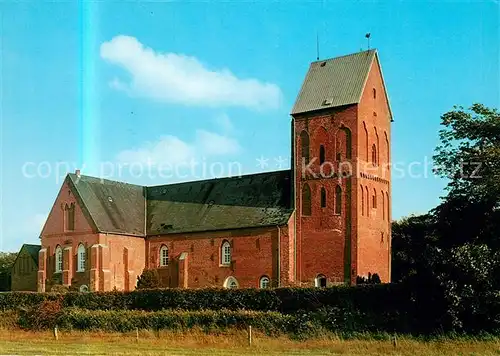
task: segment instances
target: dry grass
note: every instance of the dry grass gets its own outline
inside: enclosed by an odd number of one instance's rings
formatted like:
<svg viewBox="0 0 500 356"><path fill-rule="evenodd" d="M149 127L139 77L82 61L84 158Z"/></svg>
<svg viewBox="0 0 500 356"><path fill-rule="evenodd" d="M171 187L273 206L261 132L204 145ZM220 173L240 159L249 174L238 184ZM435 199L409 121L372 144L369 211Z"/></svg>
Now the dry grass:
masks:
<svg viewBox="0 0 500 356"><path fill-rule="evenodd" d="M59 340L55 341L51 332L28 332L11 329L1 329L0 334L0 354L36 354L69 355L81 354L92 355L119 355L123 354L134 355L251 355L259 354L274 355L426 355L500 355L500 341L449 340L425 342L407 338L400 338L396 349L390 340L341 340L333 335L325 335L324 337L300 342L292 340L286 337L272 338L259 334L254 335L254 342L250 348L247 344L247 336L245 332L237 331L220 334L207 334L200 331L181 332L164 332L156 333L145 331L140 332L139 342L136 341L135 333L128 334L75 332L69 333L59 333Z"/></svg>

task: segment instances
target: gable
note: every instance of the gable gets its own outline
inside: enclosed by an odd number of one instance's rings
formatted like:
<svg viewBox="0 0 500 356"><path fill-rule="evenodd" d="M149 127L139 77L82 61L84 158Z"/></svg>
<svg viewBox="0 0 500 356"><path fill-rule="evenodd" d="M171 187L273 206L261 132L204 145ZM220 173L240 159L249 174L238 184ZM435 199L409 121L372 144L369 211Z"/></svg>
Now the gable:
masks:
<svg viewBox="0 0 500 356"><path fill-rule="evenodd" d="M359 103L366 79L373 61L376 55L375 49L320 61L312 62L307 73L291 113L293 115L314 111Z"/></svg>
<svg viewBox="0 0 500 356"><path fill-rule="evenodd" d="M14 269L15 266L22 261L27 258L31 258L36 267L37 265L38 267L38 254L42 246L38 245L34 245L24 244L23 245L17 255L12 267Z"/></svg>
<svg viewBox="0 0 500 356"><path fill-rule="evenodd" d="M375 87L376 91L376 96L375 103L377 107L387 113L387 117L389 118L389 121L393 121L392 111L390 105L389 99L386 87L378 54L376 54L373 61L368 73L366 80L363 87L363 92L359 101L361 104L366 103L373 106L373 95L372 91Z"/></svg>
<svg viewBox="0 0 500 356"><path fill-rule="evenodd" d="M62 234L65 232L64 220L65 218L65 206L68 205L74 204L75 208L75 222L73 231L84 232L91 232L96 230L94 223L88 214L85 206L84 206L68 180L66 178L60 189L42 230L39 236L44 236Z"/></svg>

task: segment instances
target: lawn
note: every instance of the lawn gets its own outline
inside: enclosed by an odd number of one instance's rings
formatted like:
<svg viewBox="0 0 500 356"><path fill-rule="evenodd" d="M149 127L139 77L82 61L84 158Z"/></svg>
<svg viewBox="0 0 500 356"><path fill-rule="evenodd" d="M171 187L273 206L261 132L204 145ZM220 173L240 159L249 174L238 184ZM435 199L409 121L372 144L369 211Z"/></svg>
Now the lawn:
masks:
<svg viewBox="0 0 500 356"><path fill-rule="evenodd" d="M50 332L27 332L18 330L4 329L0 331L0 354L30 355L34 354L71 355L81 354L90 355L118 355L122 354L133 355L252 355L260 354L271 355L424 355L500 355L500 339L489 341L459 340L457 341L445 340L425 342L407 338L399 338L396 348L390 340L340 340L333 336L299 342L286 337L272 338L257 334L254 338L252 346L248 346L246 332L235 332L219 335L197 332L183 333L163 332L156 334L149 332L140 332L138 342L134 334L84 333L83 332L59 333L59 339L55 340Z"/></svg>

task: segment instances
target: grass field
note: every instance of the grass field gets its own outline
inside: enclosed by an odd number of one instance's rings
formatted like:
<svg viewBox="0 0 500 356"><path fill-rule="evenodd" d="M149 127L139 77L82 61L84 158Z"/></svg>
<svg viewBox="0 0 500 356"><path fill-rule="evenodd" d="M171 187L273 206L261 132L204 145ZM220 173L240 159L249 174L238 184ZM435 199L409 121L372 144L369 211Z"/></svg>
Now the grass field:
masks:
<svg viewBox="0 0 500 356"><path fill-rule="evenodd" d="M450 340L425 342L407 338L399 338L396 348L390 340L340 340L332 335L316 339L299 342L286 337L272 338L261 335L254 335L252 346L248 346L247 336L245 332L235 332L218 335L199 332L182 333L164 332L157 334L150 332L140 332L138 342L134 334L84 333L83 332L59 333L59 339L55 340L51 332L28 332L4 328L0 333L0 354L30 355L34 354L73 355L81 354L90 355L160 355L254 355L258 354L273 355L422 355L430 356L439 355L500 355L500 339L489 341L461 340Z"/></svg>

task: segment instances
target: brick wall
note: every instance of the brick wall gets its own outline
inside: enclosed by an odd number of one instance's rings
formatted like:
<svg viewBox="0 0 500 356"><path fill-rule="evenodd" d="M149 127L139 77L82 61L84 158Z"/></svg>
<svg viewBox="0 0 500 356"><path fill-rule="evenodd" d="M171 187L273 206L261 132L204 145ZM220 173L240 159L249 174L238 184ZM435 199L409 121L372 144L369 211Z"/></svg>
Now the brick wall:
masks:
<svg viewBox="0 0 500 356"><path fill-rule="evenodd" d="M221 288L227 277L232 276L236 278L240 287L258 287L260 278L267 275L270 279L272 284L277 285L278 271L278 235L284 241L289 241L288 227L271 227L267 228L256 228L185 234L177 234L149 237L147 243L148 269L157 269L165 276L180 273L178 268L179 258L183 253L187 254L187 287L192 288L207 287L212 286ZM221 247L224 241L229 241L232 246L232 262L230 266L222 266L221 261ZM169 250L169 267L160 267L160 250L163 245L167 246ZM282 257L281 266L289 269L288 252L288 246L281 251ZM289 272L281 270L281 283L288 283L287 277ZM172 278L171 286L182 285L177 276ZM161 272L166 269L170 272Z"/></svg>
<svg viewBox="0 0 500 356"><path fill-rule="evenodd" d="M11 291L36 291L37 282L37 278L38 264L28 252L23 248L19 253L15 262L12 268L11 283Z"/></svg>
<svg viewBox="0 0 500 356"><path fill-rule="evenodd" d="M66 181L62 186L60 190L41 233L41 238L42 250L40 250L38 280L38 290L43 291L49 291L53 284L63 284L69 286L79 287L81 285L88 285L90 281L89 269L90 267L89 263L91 252L91 246L98 243L98 235L93 230ZM64 226L65 213L64 206L75 204L75 219L74 230L68 231ZM83 244L86 248L87 256L87 264L85 272L77 272L77 251L79 244ZM55 273L55 251L58 245L65 251L63 261L63 273Z"/></svg>
<svg viewBox="0 0 500 356"><path fill-rule="evenodd" d="M317 114L295 117L294 121L295 153L295 170L296 198L295 202L297 218L297 278L302 284L313 285L317 275L322 274L327 278L329 284L341 283L355 280L355 232L356 224L352 221L356 214L356 208L355 204L349 208L350 193L349 189L349 178L338 176L341 171L355 171L355 167L351 163L351 158L356 157L357 149L355 144L357 135L357 106L350 106ZM305 216L302 212L303 203L302 198L302 192L305 184L309 186L311 193L311 216ZM302 161L302 143L300 137L303 130L309 133L309 155L311 164L305 165ZM341 210L339 215L336 211L335 198L337 186L341 188ZM325 147L325 163L320 165L320 145ZM326 207L321 207L321 192L324 188L326 195ZM350 132L351 144L349 151L348 147L348 137Z"/></svg>
<svg viewBox="0 0 500 356"><path fill-rule="evenodd" d="M378 62L375 60L370 71L358 109L359 120L357 130L361 133L358 137L359 155L359 174L356 186L358 193L358 245L357 265L359 275L366 276L370 273L378 273L383 282L390 282L390 230L391 216L390 209L391 205L390 149L391 138L390 133L391 119ZM372 148L375 144L377 165L372 165ZM372 206L374 193L376 197L376 207ZM364 192L364 200L361 194L362 188Z"/></svg>

